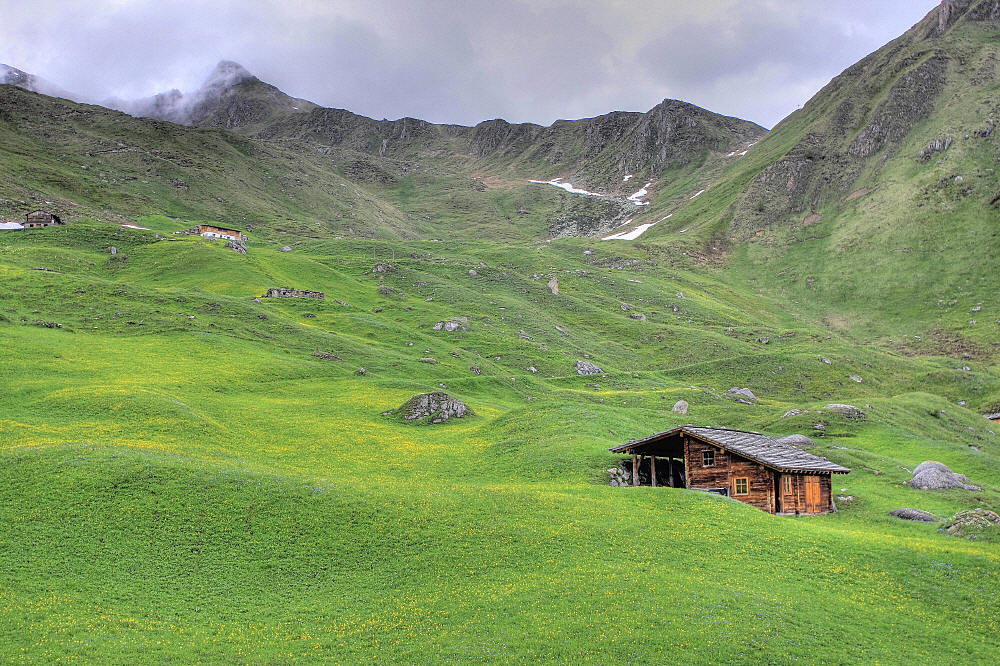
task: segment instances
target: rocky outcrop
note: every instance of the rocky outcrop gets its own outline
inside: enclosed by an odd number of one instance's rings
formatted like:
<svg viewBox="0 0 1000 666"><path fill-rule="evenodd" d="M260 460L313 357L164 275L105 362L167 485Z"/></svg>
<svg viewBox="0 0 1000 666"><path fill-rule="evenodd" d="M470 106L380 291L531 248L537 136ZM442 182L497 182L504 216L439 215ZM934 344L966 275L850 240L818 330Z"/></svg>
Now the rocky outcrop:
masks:
<svg viewBox="0 0 1000 666"><path fill-rule="evenodd" d="M634 211L621 199L573 196L564 202L562 211L548 227L551 238L588 237L597 237L607 235L623 224Z"/></svg>
<svg viewBox="0 0 1000 666"><path fill-rule="evenodd" d="M590 361L578 360L575 366L576 372L580 375L603 374L603 370Z"/></svg>
<svg viewBox="0 0 1000 666"><path fill-rule="evenodd" d="M1000 515L992 511L980 508L960 511L947 521L943 529L945 533L955 536L973 539L986 532L993 532L1000 527Z"/></svg>
<svg viewBox="0 0 1000 666"><path fill-rule="evenodd" d="M468 330L466 326L468 319L467 317L453 317L446 321L438 321L432 328L437 331L453 332L459 330L464 331Z"/></svg>
<svg viewBox="0 0 1000 666"><path fill-rule="evenodd" d="M232 250L237 253L245 255L248 253L247 247L245 241L241 239L235 239L227 241L224 247Z"/></svg>
<svg viewBox="0 0 1000 666"><path fill-rule="evenodd" d="M866 158L904 139L914 125L932 111L935 101L944 84L947 61L944 57L934 57L927 60L900 78L891 89L887 99L880 104L870 122L857 136L848 149L849 154L856 157Z"/></svg>
<svg viewBox="0 0 1000 666"><path fill-rule="evenodd" d="M459 419L474 415L473 411L461 401L443 392L435 392L416 395L396 410L395 414L406 422L415 423L439 424L454 418Z"/></svg>
<svg viewBox="0 0 1000 666"><path fill-rule="evenodd" d="M943 136L932 141L920 152L920 161L925 162L929 161L936 154L947 151L951 146L954 140L949 136Z"/></svg>
<svg viewBox="0 0 1000 666"><path fill-rule="evenodd" d="M949 489L982 490L977 486L970 484L968 479L965 475L956 473L942 463L935 461L926 461L917 466L909 483L911 487L920 490L936 490Z"/></svg>
<svg viewBox="0 0 1000 666"><path fill-rule="evenodd" d="M323 292L295 289L287 287L268 289L266 293L261 296L261 298L308 298L325 299L325 293Z"/></svg>
<svg viewBox="0 0 1000 666"><path fill-rule="evenodd" d="M937 21L930 36L939 36L945 33L964 16L973 21L1000 20L1000 0L943 0L937 11Z"/></svg>

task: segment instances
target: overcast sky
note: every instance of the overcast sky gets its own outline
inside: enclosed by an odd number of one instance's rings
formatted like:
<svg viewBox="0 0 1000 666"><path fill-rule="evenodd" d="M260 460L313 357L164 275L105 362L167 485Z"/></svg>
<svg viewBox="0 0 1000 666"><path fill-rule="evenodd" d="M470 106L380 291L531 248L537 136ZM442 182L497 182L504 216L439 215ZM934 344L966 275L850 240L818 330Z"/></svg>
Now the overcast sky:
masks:
<svg viewBox="0 0 1000 666"><path fill-rule="evenodd" d="M548 124L556 119L594 116L613 110L647 110L665 98L683 99L720 113L742 117L770 127L798 107L843 69L904 32L938 4L937 0L139 0L0 0L0 60L90 98L136 98L172 88L194 90L221 58L234 60L291 95L380 119L410 116L437 122L473 123L497 117Z"/></svg>

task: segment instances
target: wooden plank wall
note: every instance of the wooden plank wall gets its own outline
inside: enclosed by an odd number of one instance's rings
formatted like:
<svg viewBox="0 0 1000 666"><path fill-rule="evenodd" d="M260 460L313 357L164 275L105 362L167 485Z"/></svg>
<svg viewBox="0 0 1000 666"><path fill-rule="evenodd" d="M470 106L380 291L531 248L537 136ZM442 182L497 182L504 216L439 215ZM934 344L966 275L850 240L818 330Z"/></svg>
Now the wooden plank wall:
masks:
<svg viewBox="0 0 1000 666"><path fill-rule="evenodd" d="M760 464L729 452L724 453L719 448L692 438L685 438L685 453L689 488L728 488L730 496L768 512L775 512L774 480L774 472ZM734 478L748 478L749 490L748 495L734 495ZM715 466L706 468L703 464L703 453L707 450L715 451Z"/></svg>
<svg viewBox="0 0 1000 666"><path fill-rule="evenodd" d="M782 504L781 509L783 513L806 513L806 474L792 474L792 495L782 494ZM820 504L822 508L821 513L825 513L831 511L833 507L832 500L832 481L830 475L818 475L820 480Z"/></svg>

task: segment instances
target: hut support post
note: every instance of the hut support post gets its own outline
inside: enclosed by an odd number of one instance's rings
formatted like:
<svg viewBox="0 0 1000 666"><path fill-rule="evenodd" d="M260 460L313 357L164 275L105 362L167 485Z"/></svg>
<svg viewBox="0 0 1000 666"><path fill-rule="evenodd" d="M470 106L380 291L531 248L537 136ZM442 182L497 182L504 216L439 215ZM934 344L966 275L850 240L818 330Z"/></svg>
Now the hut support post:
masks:
<svg viewBox="0 0 1000 666"><path fill-rule="evenodd" d="M639 469L638 454L634 453L632 455L632 486L639 486Z"/></svg>
<svg viewBox="0 0 1000 666"><path fill-rule="evenodd" d="M673 457L668 457L668 487L674 487L673 468Z"/></svg>
<svg viewBox="0 0 1000 666"><path fill-rule="evenodd" d="M651 487L657 487L655 456L650 456L650 465Z"/></svg>

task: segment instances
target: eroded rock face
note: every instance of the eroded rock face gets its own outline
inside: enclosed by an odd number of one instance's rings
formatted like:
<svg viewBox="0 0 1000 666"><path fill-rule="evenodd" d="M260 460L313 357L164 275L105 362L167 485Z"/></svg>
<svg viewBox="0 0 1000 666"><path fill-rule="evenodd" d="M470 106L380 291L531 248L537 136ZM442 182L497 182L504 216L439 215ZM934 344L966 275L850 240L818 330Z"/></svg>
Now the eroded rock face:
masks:
<svg viewBox="0 0 1000 666"><path fill-rule="evenodd" d="M603 370L591 362L583 360L578 360L575 367L578 374L582 375L603 374Z"/></svg>
<svg viewBox="0 0 1000 666"><path fill-rule="evenodd" d="M935 516L925 511L911 508L900 508L889 512L890 515L904 520L926 522L939 522L939 519Z"/></svg>
<svg viewBox="0 0 1000 666"><path fill-rule="evenodd" d="M435 392L416 395L399 408L396 412L404 421L414 423L422 423L439 424L453 418L462 418L475 415L473 411L461 401L443 392Z"/></svg>
<svg viewBox="0 0 1000 666"><path fill-rule="evenodd" d="M909 485L917 490L937 490L957 488L968 490L982 490L977 486L970 484L968 479L965 475L955 473L942 463L935 461L926 461L917 466Z"/></svg>

